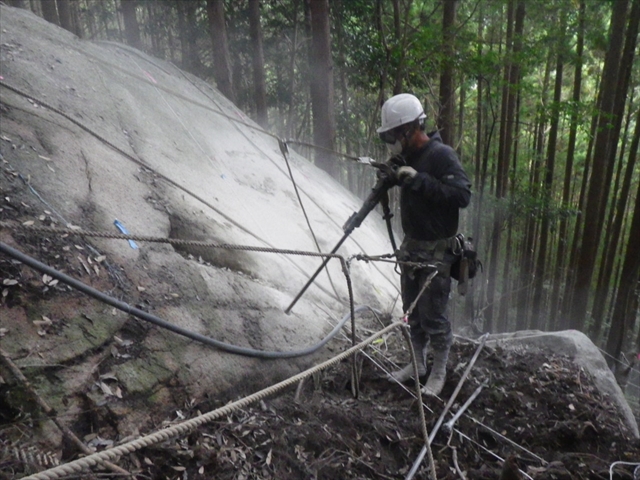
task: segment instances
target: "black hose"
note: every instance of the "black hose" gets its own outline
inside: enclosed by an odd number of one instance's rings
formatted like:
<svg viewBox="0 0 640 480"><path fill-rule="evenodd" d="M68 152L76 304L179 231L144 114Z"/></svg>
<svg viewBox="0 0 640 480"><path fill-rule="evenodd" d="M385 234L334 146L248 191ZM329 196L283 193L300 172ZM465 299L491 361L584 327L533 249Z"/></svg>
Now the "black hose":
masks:
<svg viewBox="0 0 640 480"><path fill-rule="evenodd" d="M183 336L228 352L244 356L273 359L301 357L312 354L321 348L334 337L351 317L351 313L346 314L327 336L317 344L307 348L287 352L275 351L264 351L247 348L225 343L172 324L158 317L131 306L99 291L78 280L71 277L11 247L0 241L0 251L32 268L48 275L73 288L140 319L144 320ZM359 306L354 310L354 314L371 308L367 306Z"/></svg>

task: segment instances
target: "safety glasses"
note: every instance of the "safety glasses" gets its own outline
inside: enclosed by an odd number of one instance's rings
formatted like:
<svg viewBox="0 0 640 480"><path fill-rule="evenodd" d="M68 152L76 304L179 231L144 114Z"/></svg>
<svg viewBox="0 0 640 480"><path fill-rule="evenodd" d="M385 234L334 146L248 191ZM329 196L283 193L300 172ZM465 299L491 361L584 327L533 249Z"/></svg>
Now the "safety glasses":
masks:
<svg viewBox="0 0 640 480"><path fill-rule="evenodd" d="M391 144L395 144L395 143L397 139L395 131L397 129L392 129L379 133L379 137L384 143Z"/></svg>

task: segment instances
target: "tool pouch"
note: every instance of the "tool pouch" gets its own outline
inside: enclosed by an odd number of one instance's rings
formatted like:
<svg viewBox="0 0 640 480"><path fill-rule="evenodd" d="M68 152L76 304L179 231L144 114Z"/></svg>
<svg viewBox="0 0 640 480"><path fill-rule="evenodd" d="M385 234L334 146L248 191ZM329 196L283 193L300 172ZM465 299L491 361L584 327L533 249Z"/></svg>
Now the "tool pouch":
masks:
<svg viewBox="0 0 640 480"><path fill-rule="evenodd" d="M451 277L458 281L458 290L461 295L466 295L468 280L473 279L479 271L483 269L482 263L477 257L477 253L470 237L466 238L461 234L456 234L457 245L453 252L456 256L456 260L451 267Z"/></svg>

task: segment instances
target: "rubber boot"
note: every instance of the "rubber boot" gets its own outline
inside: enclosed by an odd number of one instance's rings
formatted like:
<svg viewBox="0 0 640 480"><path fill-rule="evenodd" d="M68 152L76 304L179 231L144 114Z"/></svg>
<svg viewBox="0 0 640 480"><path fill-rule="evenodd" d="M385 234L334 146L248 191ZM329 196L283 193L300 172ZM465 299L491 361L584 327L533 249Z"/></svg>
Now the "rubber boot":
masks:
<svg viewBox="0 0 640 480"><path fill-rule="evenodd" d="M418 375L423 377L426 373L426 367L427 347L426 343L423 343L412 338L412 346L417 357L418 369ZM391 373L386 377L389 381L402 383L414 377L414 370L412 361L409 362L404 368Z"/></svg>
<svg viewBox="0 0 640 480"><path fill-rule="evenodd" d="M434 350L434 359L432 369L426 384L422 389L422 393L429 396L438 396L441 392L444 386L446 378L446 368L449 350L448 348L444 350Z"/></svg>

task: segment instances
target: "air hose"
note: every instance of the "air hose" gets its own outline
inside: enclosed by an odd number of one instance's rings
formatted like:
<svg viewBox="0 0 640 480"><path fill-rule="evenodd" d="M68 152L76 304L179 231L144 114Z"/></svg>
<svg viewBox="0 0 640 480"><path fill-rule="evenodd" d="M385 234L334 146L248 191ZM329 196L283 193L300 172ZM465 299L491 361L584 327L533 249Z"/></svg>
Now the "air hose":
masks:
<svg viewBox="0 0 640 480"><path fill-rule="evenodd" d="M306 356L316 352L337 334L351 317L350 313L346 314L327 336L318 343L307 348L285 352L281 351L265 351L229 344L180 327L101 292L90 286L43 263L11 247L0 241L0 252L5 254L44 274L48 275L77 290L133 316L188 338L230 353L251 357L270 359L280 359ZM354 309L354 314L366 310L375 311L368 306L359 306Z"/></svg>

